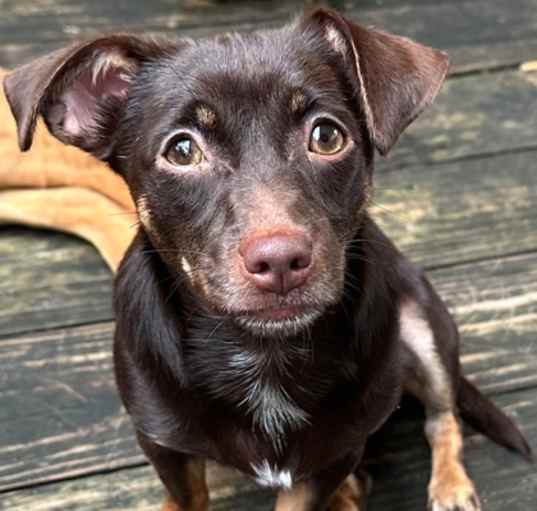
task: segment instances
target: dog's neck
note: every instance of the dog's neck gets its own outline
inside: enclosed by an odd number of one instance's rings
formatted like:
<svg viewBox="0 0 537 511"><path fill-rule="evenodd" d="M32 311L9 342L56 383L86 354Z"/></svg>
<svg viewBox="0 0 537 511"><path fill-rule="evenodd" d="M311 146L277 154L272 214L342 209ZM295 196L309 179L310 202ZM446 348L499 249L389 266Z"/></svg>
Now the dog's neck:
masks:
<svg viewBox="0 0 537 511"><path fill-rule="evenodd" d="M227 403L235 408L236 412L250 417L254 428L271 441L276 451L284 449L286 433L298 431L309 424L311 417L322 401L344 377L351 377L357 369L349 363L350 359L333 339L335 332L329 334L326 323L334 320L330 317L322 317L311 331L290 338L257 338L242 329L231 320L221 320L191 313L189 319L185 321L185 333L182 339L183 354L188 372L187 378L188 384L205 394L211 399Z"/></svg>

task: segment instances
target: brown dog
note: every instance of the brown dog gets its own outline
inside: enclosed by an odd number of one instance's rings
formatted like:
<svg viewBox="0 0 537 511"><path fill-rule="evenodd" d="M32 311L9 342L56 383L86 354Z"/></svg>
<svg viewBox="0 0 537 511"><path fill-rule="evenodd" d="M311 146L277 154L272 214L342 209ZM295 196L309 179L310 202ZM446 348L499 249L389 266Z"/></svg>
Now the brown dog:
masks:
<svg viewBox="0 0 537 511"><path fill-rule="evenodd" d="M367 214L375 150L386 155L404 129L433 100L447 72L446 55L403 38L359 26L330 11L320 10L281 29L244 35L234 34L198 41L169 41L119 34L68 47L14 72L5 81L6 94L17 122L20 147L29 150L38 114L55 137L95 155L123 176L134 199L142 225L121 264L116 283L117 326L114 351L117 383L141 445L169 492L163 510L200 511L208 508L203 464L207 458L234 467L265 485L279 489L277 511L355 511L363 508L367 484L357 475L367 438L390 416L405 390L422 401L427 411L426 431L434 459L428 498L433 511L480 510L477 494L462 464L462 442L458 414L498 442L530 457L530 449L515 425L459 373L457 326L423 274L406 260Z"/></svg>

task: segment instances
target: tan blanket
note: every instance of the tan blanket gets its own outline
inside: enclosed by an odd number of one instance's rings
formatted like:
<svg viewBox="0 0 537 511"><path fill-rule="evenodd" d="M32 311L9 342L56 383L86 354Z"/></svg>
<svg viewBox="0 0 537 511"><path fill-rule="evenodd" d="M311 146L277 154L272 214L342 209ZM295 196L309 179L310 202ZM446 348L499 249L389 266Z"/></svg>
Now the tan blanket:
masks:
<svg viewBox="0 0 537 511"><path fill-rule="evenodd" d="M78 149L64 145L50 135L43 124L38 125L32 148L28 153L21 153L18 148L15 123L3 92L0 87L0 224L21 224L64 231L80 236L95 245L113 271L115 271L136 230L137 217L131 197L123 179L106 166ZM0 81L7 72L0 68Z"/></svg>

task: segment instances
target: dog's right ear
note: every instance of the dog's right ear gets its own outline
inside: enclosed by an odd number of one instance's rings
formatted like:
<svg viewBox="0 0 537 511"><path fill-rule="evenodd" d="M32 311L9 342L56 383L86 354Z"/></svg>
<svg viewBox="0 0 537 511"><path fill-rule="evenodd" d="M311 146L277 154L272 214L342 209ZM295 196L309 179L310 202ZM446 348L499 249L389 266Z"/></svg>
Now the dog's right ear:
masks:
<svg viewBox="0 0 537 511"><path fill-rule="evenodd" d="M334 11L319 8L311 14L307 21L314 22L322 27L326 38L336 52L343 56L346 68L354 68L354 80L357 86L356 90L371 138L380 154L386 155L394 145L403 131L433 100L445 79L449 64L447 54L408 39L354 23Z"/></svg>
<svg viewBox="0 0 537 511"><path fill-rule="evenodd" d="M38 115L42 115L51 133L65 143L77 146L104 160L108 157L112 148L112 136L126 103L131 83L143 63L158 58L168 51L171 43L160 39L123 34L116 34L87 42L75 44L40 58L15 70L4 79L4 90L17 124L19 145L22 151L28 150L31 146Z"/></svg>

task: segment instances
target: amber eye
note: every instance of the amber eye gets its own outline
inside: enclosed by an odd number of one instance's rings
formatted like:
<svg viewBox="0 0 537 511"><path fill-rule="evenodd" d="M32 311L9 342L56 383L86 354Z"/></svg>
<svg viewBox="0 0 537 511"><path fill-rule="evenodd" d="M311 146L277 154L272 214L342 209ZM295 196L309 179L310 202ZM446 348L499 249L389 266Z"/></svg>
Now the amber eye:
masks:
<svg viewBox="0 0 537 511"><path fill-rule="evenodd" d="M345 137L339 128L335 124L325 121L315 125L311 133L309 145L309 150L312 152L323 155L332 155L341 151L345 144Z"/></svg>
<svg viewBox="0 0 537 511"><path fill-rule="evenodd" d="M189 135L180 135L180 136L172 140L167 149L164 155L168 162L174 165L180 166L193 165L198 165L202 161L204 157L203 153L196 142Z"/></svg>

